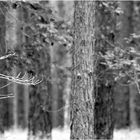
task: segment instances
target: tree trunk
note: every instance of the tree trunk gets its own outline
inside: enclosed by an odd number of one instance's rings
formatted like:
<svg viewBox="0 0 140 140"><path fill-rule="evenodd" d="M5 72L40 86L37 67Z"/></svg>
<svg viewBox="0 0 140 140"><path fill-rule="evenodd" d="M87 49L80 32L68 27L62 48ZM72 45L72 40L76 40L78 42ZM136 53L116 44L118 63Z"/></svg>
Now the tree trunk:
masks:
<svg viewBox="0 0 140 140"><path fill-rule="evenodd" d="M6 30L6 21L5 17L6 13L5 6L6 6L6 2L2 2L1 0L0 5L0 10L1 8L0 13L0 56L4 56L6 52L5 34ZM8 109L8 99L2 99L4 100L0 100L0 133L4 132L4 127L8 125L7 121L9 120L6 118L9 118ZM7 81L3 79L0 78L0 95L4 95L8 94L8 92L7 88L1 88L7 84ZM6 64L4 60L1 60L0 63L0 73L5 74L6 74Z"/></svg>
<svg viewBox="0 0 140 140"><path fill-rule="evenodd" d="M134 11L133 14L133 19L134 17L133 22L133 29L135 34L138 35L140 34L140 15L139 17L140 13L140 1L136 1L138 2L133 2ZM134 104L135 108L134 107L135 111L136 114L134 114L136 118L137 127L140 127L140 114L139 116L140 112L140 101L139 103L140 98L140 94L138 93L138 89L134 86L133 87L133 89L137 92L133 92L134 94L137 93L136 94L133 99L135 99L132 101L136 104ZM135 46L137 51L139 52L140 50L140 45L139 47L140 42L140 38L138 38L134 39L134 42L133 42ZM137 62L140 66L140 58L137 58ZM135 87L135 90L134 88Z"/></svg>
<svg viewBox="0 0 140 140"><path fill-rule="evenodd" d="M113 138L113 127L114 129L113 114L114 109L113 102L113 93L112 91L113 81L112 72L105 73L106 66L101 64L99 59L97 60L96 54L101 53L104 55L105 53L110 47L114 43L115 37L116 17L106 6L111 4L115 10L116 2L82 1L75 2L74 23L74 37L73 54L72 58L73 62L72 81L71 107L71 139L103 139L105 140ZM96 76L100 75L100 77Z"/></svg>
<svg viewBox="0 0 140 140"><path fill-rule="evenodd" d="M6 47L7 51L10 50L10 51L14 51L15 48L17 44L17 29L18 25L15 19L16 18L17 18L17 14L18 15L16 10L11 7L7 7L9 8L8 12L6 12L6 39L5 37L6 43ZM18 118L17 113L18 115L17 108L17 93L18 95L17 89L17 85L16 83L12 83L12 87L11 84L8 86L8 90L9 94L14 94L14 98L13 99L9 99L9 108L8 112L10 120L9 118L9 120L10 128L13 124L15 129L16 129L18 125L17 118ZM11 66L13 65L12 64L7 66L9 70L10 75L16 76L17 74L16 68ZM15 18L13 18L14 16Z"/></svg>
<svg viewBox="0 0 140 140"><path fill-rule="evenodd" d="M136 112L137 114L136 109L136 100L138 92L137 87L135 84L131 84L133 85L129 85L129 91L130 97L129 101L130 107L130 127L132 130L138 128L137 117L137 116Z"/></svg>
<svg viewBox="0 0 140 140"><path fill-rule="evenodd" d="M52 79L52 94L51 92L52 98L52 119L53 127L63 127L65 124L66 128L68 126L69 118L69 111L67 105L68 107L69 101L69 96L70 92L69 88L71 76L70 78L70 72L65 68L70 68L71 66L71 57L69 53L65 53L69 50L68 49L65 45L66 44L59 44L58 41L55 41L51 47L51 61L52 73L51 71ZM64 21L66 20L65 13L65 5L64 1L57 1L56 3L57 5L58 15L63 22L64 19ZM64 33L66 29L64 29L59 28L59 30L61 33L63 29Z"/></svg>
<svg viewBox="0 0 140 140"><path fill-rule="evenodd" d="M93 81L94 63L94 52L95 42L94 38L95 32L94 33L95 23L95 2L93 1L75 1L75 5L74 6L75 10L74 15L74 41L73 48L72 61L73 65L72 76L72 89L70 107L70 115L71 127L70 125L71 133L71 137L70 135L71 140L76 139L81 139L79 140L88 139L93 139L94 137L94 106L94 85Z"/></svg>
<svg viewBox="0 0 140 140"><path fill-rule="evenodd" d="M133 1L121 1L120 3L120 7L123 12L121 16L120 17L120 24L121 22L120 32L119 37L120 35L119 40L119 42L123 45L125 46L123 47L128 47L128 44L126 42L126 38L130 37L130 36L133 32L133 26L132 22L133 18L132 20L133 16Z"/></svg>
<svg viewBox="0 0 140 140"><path fill-rule="evenodd" d="M114 85L114 80L112 76L112 72L110 71L108 71L108 67L105 67L107 66L101 64L102 59L99 58L97 67L96 74L98 77L96 86L95 95L95 112L94 110L95 116L94 114L95 120L95 127L94 131L96 139L102 139L106 140L114 138L113 137L114 122L113 117L114 109L113 92L112 88ZM112 49L112 45L110 44L114 44L115 38L116 18L116 17L104 4L108 5L109 7L110 3L115 9L116 3L117 2L97 2L96 7L96 23L97 27L96 31L96 51L101 53L103 55L105 54L107 50Z"/></svg>
<svg viewBox="0 0 140 140"><path fill-rule="evenodd" d="M119 85L119 81L117 86L116 84L115 92L116 96L115 97L115 123L116 121L115 126L117 128L124 128L129 126L130 124L132 127L136 127L136 117L134 101L135 97L137 93L136 92L136 87L133 83L133 85ZM123 12L120 16L119 19L120 25L118 41L124 48L130 47L130 45L131 44L127 43L126 38L129 38L130 36L133 32L133 2L131 1L122 1L118 4L120 4L120 7ZM120 88L121 90L121 91L119 90ZM123 83L122 80L121 82Z"/></svg>

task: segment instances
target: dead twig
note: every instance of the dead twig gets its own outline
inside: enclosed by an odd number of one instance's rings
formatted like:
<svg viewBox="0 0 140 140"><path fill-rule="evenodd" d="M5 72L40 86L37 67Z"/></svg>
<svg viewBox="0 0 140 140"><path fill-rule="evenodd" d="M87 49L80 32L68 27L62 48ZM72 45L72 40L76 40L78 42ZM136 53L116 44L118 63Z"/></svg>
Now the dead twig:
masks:
<svg viewBox="0 0 140 140"><path fill-rule="evenodd" d="M0 101L1 99L14 98L14 95L13 94L10 94L6 95L0 95Z"/></svg>
<svg viewBox="0 0 140 140"><path fill-rule="evenodd" d="M29 79L26 72L22 77L20 72L18 75L14 77L15 76L10 76L2 74L0 74L0 78L5 79L12 82L25 85L36 85L42 82L44 80L42 79L40 80L36 78L36 76L31 77L30 75Z"/></svg>

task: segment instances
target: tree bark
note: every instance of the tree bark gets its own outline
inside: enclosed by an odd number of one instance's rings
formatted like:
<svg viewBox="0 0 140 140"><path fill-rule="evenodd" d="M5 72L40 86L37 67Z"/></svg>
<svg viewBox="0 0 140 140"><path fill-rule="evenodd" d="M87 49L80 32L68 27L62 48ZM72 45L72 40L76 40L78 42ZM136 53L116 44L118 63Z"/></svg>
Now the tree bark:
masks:
<svg viewBox="0 0 140 140"><path fill-rule="evenodd" d="M112 72L107 70L109 68L104 65L101 64L102 60L103 59L99 58L98 61L96 72L97 77L95 95L95 112L94 110L95 124L94 131L96 139L102 139L106 140L114 138L113 137L114 121L113 117L114 109L113 91L114 81L112 76ZM104 55L109 49L112 49L112 45L110 44L114 44L115 40L116 17L112 12L113 11L109 11L109 8L105 6L103 2L97 2L96 7L96 23L97 27L96 32L96 53L99 52ZM116 3L117 2L106 2L106 6L107 4L109 7L110 3L115 9Z"/></svg>
<svg viewBox="0 0 140 140"><path fill-rule="evenodd" d="M114 103L113 98L112 85L113 87L113 78L111 72L105 73L106 66L101 64L100 57L98 60L97 57L99 52L104 55L105 53L115 41L115 37L116 17L106 6L111 4L115 10L116 2L82 1L75 2L74 23L74 37L73 54L72 58L73 62L72 81L71 106L71 135L71 139L105 139L105 140L113 138L113 130L114 126L113 115L114 108L113 103ZM102 75L99 78L98 75Z"/></svg>
<svg viewBox="0 0 140 140"><path fill-rule="evenodd" d="M72 89L70 107L70 115L71 125L70 127L71 131L71 137L70 135L71 140L76 139L82 140L85 139L93 139L94 137L94 106L94 84L93 80L94 66L94 53L95 41L94 37L95 33L94 29L95 27L95 2L93 1L75 1L74 10L75 8L74 17L74 41L73 48L72 61L73 65L72 76Z"/></svg>

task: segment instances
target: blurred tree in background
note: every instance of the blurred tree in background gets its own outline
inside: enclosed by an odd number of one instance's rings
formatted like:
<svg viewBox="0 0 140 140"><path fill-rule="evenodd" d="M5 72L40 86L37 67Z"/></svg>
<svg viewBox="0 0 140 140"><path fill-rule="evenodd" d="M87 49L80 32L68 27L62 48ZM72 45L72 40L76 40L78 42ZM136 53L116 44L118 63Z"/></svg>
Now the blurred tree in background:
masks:
<svg viewBox="0 0 140 140"><path fill-rule="evenodd" d="M5 36L6 25L5 22L5 15L4 17L5 12L6 12L4 8L1 4L7 5L6 4L5 2L0 2L0 7L2 11L0 11L0 47L1 45L0 50L0 55L3 56L6 52ZM4 127L8 126L8 121L9 123L8 118L9 118L8 115L8 101L2 100L0 103L0 110L2 110L4 111L1 111L0 116L0 132L4 132ZM0 66L0 73L7 74L6 72L7 68L6 70L6 65L4 61L1 61ZM0 87L2 87L7 84L6 80L2 79L0 81ZM0 94L3 95L7 94L7 89L5 88L0 90Z"/></svg>
<svg viewBox="0 0 140 140"><path fill-rule="evenodd" d="M115 99L115 113L114 115L116 123L116 128L124 128L129 126L130 124L130 114L129 116L130 105L129 103L131 95L130 96L129 87L128 83L127 85L123 84L123 80L125 82L128 80L125 78L120 80L122 84L120 84L120 82L117 83L114 89L115 95L114 93ZM121 8L122 12L122 13L118 18L118 23L117 23L119 27L118 28L118 36L117 41L125 48L129 48L131 44L127 43L126 39L130 37L130 36L133 32L132 17L133 19L133 2L131 1L126 2L122 1L123 2L119 2L119 7ZM133 99L133 96L132 97Z"/></svg>

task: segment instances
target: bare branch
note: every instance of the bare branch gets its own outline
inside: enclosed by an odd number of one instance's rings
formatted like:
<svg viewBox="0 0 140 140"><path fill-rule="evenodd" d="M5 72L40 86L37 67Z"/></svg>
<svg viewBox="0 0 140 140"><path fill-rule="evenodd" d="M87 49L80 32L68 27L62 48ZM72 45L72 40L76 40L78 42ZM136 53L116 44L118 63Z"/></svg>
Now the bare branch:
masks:
<svg viewBox="0 0 140 140"><path fill-rule="evenodd" d="M15 53L6 55L0 57L0 61L1 60L8 58L12 56L15 56Z"/></svg>
<svg viewBox="0 0 140 140"><path fill-rule="evenodd" d="M1 87L0 88L1 89L6 87L10 85L11 84L13 83L11 82L9 82L9 83Z"/></svg>
<svg viewBox="0 0 140 140"><path fill-rule="evenodd" d="M44 80L42 79L40 80L35 77L35 76L28 78L27 77L27 73L25 73L21 78L20 75L22 74L19 73L18 75L14 77L15 76L10 76L2 74L0 74L0 78L5 79L9 81L14 82L19 84L28 85L36 85L42 82Z"/></svg>
<svg viewBox="0 0 140 140"><path fill-rule="evenodd" d="M14 98L14 95L12 94L8 94L10 95L0 95L0 101L1 99Z"/></svg>

